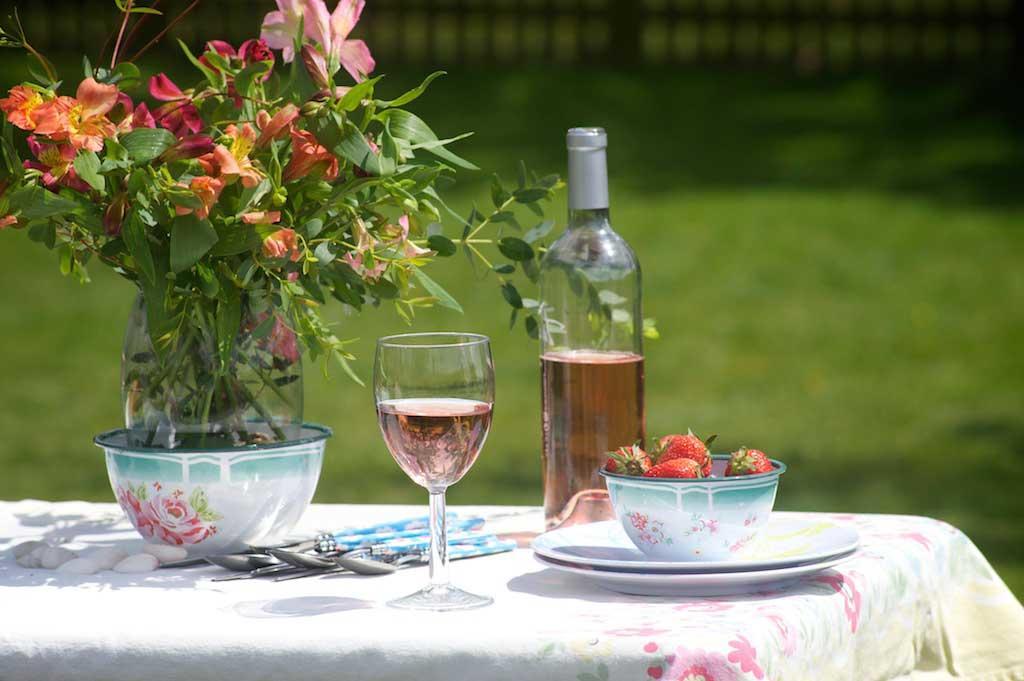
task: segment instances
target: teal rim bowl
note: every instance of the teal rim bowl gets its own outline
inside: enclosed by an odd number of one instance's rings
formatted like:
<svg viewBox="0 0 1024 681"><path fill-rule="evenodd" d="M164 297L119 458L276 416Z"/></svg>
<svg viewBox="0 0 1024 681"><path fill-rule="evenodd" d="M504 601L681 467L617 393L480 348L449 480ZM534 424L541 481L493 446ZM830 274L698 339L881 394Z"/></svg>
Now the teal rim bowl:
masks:
<svg viewBox="0 0 1024 681"><path fill-rule="evenodd" d="M773 471L743 476L724 477L724 472L729 460L728 455L714 455L711 478L652 478L624 475L601 470L600 475L605 479L615 514L630 540L650 559L670 561L714 561L736 559L752 549L758 532L767 521L773 508L780 477L786 470L786 464L772 458Z"/></svg>

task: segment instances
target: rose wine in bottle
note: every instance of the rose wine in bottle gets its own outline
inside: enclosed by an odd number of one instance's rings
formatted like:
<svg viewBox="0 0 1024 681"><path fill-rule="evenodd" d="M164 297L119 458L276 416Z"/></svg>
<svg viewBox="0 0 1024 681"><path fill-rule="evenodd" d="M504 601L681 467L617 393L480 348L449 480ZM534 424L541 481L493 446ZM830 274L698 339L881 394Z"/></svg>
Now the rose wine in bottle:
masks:
<svg viewBox="0 0 1024 681"><path fill-rule="evenodd" d="M569 166L569 221L567 231L551 245L540 266L540 288L543 458L545 519L547 529L613 518L604 482L598 472L612 450L645 440L644 371L642 348L641 277L639 264L633 251L610 224L606 160L607 135L602 128L572 128L567 135Z"/></svg>

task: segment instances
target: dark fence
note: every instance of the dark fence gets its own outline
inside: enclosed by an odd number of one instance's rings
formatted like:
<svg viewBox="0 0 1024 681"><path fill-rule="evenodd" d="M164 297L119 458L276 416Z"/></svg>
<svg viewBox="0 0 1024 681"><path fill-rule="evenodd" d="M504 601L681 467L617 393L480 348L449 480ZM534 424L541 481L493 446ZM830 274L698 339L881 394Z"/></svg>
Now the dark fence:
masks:
<svg viewBox="0 0 1024 681"><path fill-rule="evenodd" d="M368 41L382 67L406 63L428 66L491 64L694 64L785 65L804 71L872 69L894 65L955 66L965 64L1014 68L1024 51L1024 0L635 0L369 0L357 33ZM96 49L115 17L110 0L52 0L45 3L22 1L18 2L29 32L42 47ZM271 0L203 0L170 34L192 43L217 35L237 42L256 33L263 14L274 6ZM189 4L181 0L160 2L166 17L151 17L137 39L144 41L167 20Z"/></svg>

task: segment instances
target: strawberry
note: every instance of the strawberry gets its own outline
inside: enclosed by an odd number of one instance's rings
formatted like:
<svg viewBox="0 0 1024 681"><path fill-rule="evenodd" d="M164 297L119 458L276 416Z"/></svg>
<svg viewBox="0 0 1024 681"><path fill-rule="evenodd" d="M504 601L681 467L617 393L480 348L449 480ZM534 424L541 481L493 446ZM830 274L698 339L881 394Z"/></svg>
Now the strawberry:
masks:
<svg viewBox="0 0 1024 681"><path fill-rule="evenodd" d="M677 458L657 463L644 474L644 477L659 478L699 478L703 477L701 468L696 462L691 459L685 458Z"/></svg>
<svg viewBox="0 0 1024 681"><path fill-rule="evenodd" d="M725 472L725 476L734 476L747 475L771 472L773 467L771 462L765 453L759 450L742 447L732 454Z"/></svg>
<svg viewBox="0 0 1024 681"><path fill-rule="evenodd" d="M610 452L605 467L607 471L621 474L639 476L645 474L651 467L652 461L648 454L638 445L620 447L616 452Z"/></svg>
<svg viewBox="0 0 1024 681"><path fill-rule="evenodd" d="M711 475L712 458L707 447L718 436L712 435L705 442L688 430L688 435L673 434L662 437L653 453L656 461L660 463L680 458L694 460L700 467L703 478Z"/></svg>

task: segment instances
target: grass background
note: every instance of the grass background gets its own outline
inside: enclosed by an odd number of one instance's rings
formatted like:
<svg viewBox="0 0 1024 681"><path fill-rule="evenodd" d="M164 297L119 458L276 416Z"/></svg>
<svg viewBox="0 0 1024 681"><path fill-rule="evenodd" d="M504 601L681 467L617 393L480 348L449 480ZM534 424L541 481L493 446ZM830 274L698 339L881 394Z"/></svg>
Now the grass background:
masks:
<svg viewBox="0 0 1024 681"><path fill-rule="evenodd" d="M1024 140L1019 122L1020 102L983 77L935 80L853 76L827 79L794 78L763 73L567 71L547 69L462 73L440 80L415 108L443 137L469 129L478 134L459 148L481 166L513 177L517 158L545 173L564 169L564 130L574 124L599 124L609 129L613 224L636 248L644 268L646 313L657 317L664 339L646 347L649 432L719 432L721 449L756 445L791 465L777 501L780 509L922 514L943 518L968 532L1019 596L1024 594L1024 568L1021 491L1024 487ZM89 442L95 432L119 425L119 351L133 290L97 265L90 287L60 277L54 256L19 233L0 234L0 498L112 499L100 453ZM430 272L464 303L465 316L439 310L422 314L416 328L474 330L491 335L499 377L493 433L475 469L449 494L452 503L540 503L538 350L520 329L508 332L506 310L493 279L478 280L460 256L433 266ZM422 502L425 496L393 464L378 435L370 393L335 371L328 380L307 365L306 417L335 429L317 495L319 502ZM406 328L387 308L338 321L342 337L358 337L359 372L368 377L374 338ZM456 206L487 202L486 177L469 175L453 194ZM382 90L398 93L414 76L395 73ZM3 85L21 77L11 60L0 62ZM550 212L564 226L564 194Z"/></svg>

